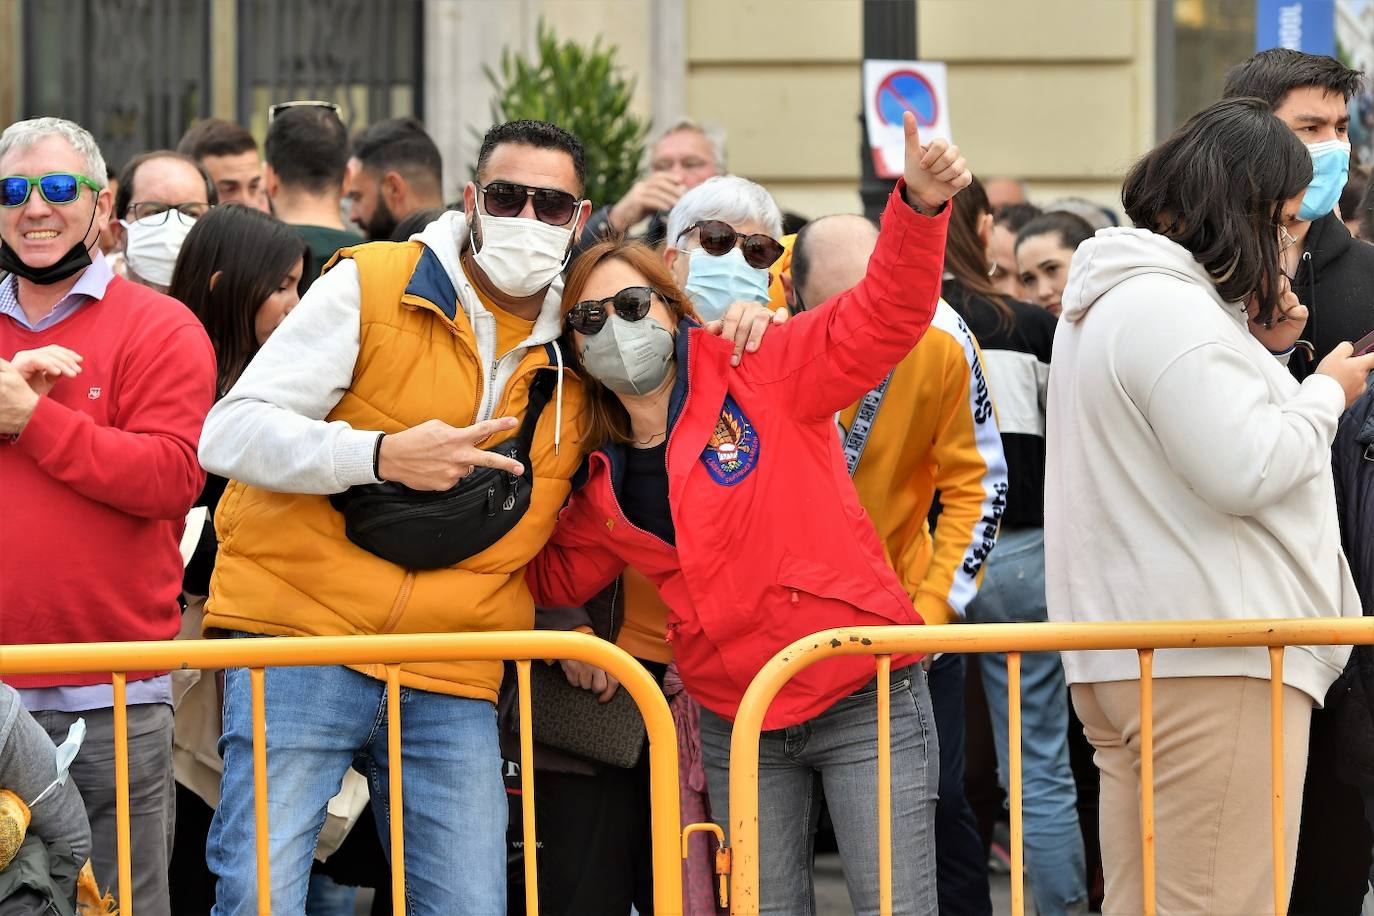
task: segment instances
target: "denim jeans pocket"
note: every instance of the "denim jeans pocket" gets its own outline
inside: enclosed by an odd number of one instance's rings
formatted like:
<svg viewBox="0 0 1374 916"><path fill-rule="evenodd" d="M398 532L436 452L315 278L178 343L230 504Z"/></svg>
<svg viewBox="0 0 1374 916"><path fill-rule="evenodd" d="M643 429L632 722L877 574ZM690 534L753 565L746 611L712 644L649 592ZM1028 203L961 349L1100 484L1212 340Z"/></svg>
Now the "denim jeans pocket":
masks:
<svg viewBox="0 0 1374 916"><path fill-rule="evenodd" d="M1044 622L1047 618L1045 583L1043 530L1039 529L1021 529L1005 533L987 562L982 587L968 606L968 620L974 623Z"/></svg>
<svg viewBox="0 0 1374 916"><path fill-rule="evenodd" d="M910 667L905 667L892 672L889 688L889 693L896 693L901 690L910 688L912 677ZM839 702L871 700L875 699L878 693L878 683L876 678Z"/></svg>

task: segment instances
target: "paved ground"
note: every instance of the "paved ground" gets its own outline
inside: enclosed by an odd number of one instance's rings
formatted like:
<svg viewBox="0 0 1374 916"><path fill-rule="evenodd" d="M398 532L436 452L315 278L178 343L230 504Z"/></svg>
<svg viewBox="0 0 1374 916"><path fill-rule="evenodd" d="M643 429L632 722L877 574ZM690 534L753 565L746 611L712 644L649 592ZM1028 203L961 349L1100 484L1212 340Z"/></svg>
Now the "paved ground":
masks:
<svg viewBox="0 0 1374 916"><path fill-rule="evenodd" d="M830 853L817 856L816 873L817 916L853 916L838 854ZM993 875L992 897L995 916L1009 916L1011 911L1009 880L1006 875ZM370 910L371 892L364 890L359 896L356 912L357 916L367 916Z"/></svg>
<svg viewBox="0 0 1374 916"><path fill-rule="evenodd" d="M838 855L834 853L817 855L816 871L817 916L851 916L853 910L850 904ZM995 916L1006 916L1011 913L1009 878L1005 875L994 875L992 883L992 898ZM1033 904L1029 908L1033 914Z"/></svg>

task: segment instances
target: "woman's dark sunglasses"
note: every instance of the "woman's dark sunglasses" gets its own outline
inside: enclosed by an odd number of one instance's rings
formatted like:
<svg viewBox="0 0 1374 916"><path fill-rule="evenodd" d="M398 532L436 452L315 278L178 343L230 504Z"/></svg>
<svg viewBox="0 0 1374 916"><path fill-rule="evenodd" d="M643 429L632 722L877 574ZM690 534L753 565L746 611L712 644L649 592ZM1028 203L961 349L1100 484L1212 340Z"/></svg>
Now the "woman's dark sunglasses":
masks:
<svg viewBox="0 0 1374 916"><path fill-rule="evenodd" d="M21 206L27 202L33 187L37 186L43 199L51 204L67 204L76 200L83 185L91 188L98 194L101 188L95 181L83 175L68 173L50 173L39 177L19 176L7 176L0 179L0 207L12 208Z"/></svg>
<svg viewBox="0 0 1374 916"><path fill-rule="evenodd" d="M566 225L576 212L578 201L572 194L561 190L532 187L505 181L494 181L478 188L485 195L485 211L494 217L516 217L523 211L527 199L532 199L535 216L543 223L558 226Z"/></svg>
<svg viewBox="0 0 1374 916"><path fill-rule="evenodd" d="M757 269L768 269L780 258L784 251L783 244L764 234L745 235L737 232L728 223L717 220L702 220L683 230L678 239L694 230L698 230L700 247L712 256L725 256L739 243L746 263Z"/></svg>
<svg viewBox="0 0 1374 916"><path fill-rule="evenodd" d="M574 305L567 315L567 323L573 330L588 336L597 334L605 325L609 318L612 307L617 315L625 321L636 322L646 317L650 310L654 292L650 287L637 286L624 288L613 296L598 300L585 300Z"/></svg>

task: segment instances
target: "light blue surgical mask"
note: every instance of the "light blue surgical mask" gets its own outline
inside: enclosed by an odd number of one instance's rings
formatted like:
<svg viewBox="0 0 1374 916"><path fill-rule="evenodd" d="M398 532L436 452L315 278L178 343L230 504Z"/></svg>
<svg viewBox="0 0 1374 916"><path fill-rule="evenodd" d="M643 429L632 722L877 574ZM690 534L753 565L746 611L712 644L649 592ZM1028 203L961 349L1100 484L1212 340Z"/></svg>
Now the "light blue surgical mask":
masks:
<svg viewBox="0 0 1374 916"><path fill-rule="evenodd" d="M766 303L770 301L768 272L751 266L745 261L742 250L738 246L723 256L714 256L699 247L689 252L689 270L685 288L699 317L706 323L723 317L731 304L738 301Z"/></svg>
<svg viewBox="0 0 1374 916"><path fill-rule="evenodd" d="M1345 186L1348 177L1351 143L1337 140L1329 140L1307 146L1313 161L1313 177L1303 197L1298 216L1301 221L1312 221L1325 216L1333 211Z"/></svg>

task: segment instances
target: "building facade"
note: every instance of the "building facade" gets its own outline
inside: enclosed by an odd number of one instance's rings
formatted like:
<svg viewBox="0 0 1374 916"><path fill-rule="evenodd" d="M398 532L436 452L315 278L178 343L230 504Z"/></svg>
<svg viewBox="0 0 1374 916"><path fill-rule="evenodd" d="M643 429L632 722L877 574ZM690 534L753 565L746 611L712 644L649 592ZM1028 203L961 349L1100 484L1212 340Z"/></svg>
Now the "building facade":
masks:
<svg viewBox="0 0 1374 916"><path fill-rule="evenodd" d="M862 144L860 67L863 51L864 0L0 0L0 42L9 44L0 71L0 122L46 113L72 117L92 128L115 167L139 150L171 145L194 118L212 115L238 119L262 137L268 104L295 97L337 100L353 128L393 114L421 116L446 156L446 196L455 200L475 157L475 136L490 120L490 87L483 67L495 67L504 48L530 51L541 18L562 38L615 45L624 69L637 80L636 110L661 125L685 114L724 127L731 170L769 186L783 207L807 215L857 210ZM1115 205L1120 178L1134 158L1218 91L1225 66L1250 52L1254 0L914 0L918 55L948 62L952 133L980 174L1025 177L1036 200L1073 194Z"/></svg>

